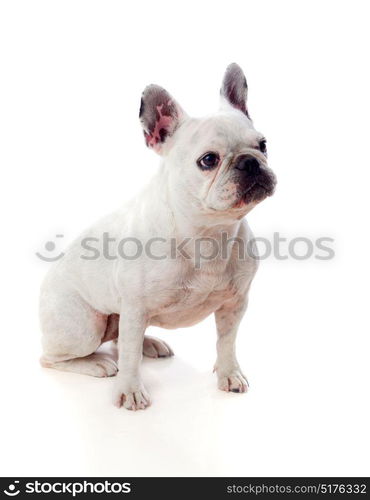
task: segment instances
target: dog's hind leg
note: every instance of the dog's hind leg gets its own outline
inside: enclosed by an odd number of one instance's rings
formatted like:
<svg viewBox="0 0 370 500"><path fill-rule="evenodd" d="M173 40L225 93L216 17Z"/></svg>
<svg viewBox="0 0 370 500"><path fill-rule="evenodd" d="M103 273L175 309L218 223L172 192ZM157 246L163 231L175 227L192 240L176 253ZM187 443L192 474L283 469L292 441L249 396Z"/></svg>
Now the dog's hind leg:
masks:
<svg viewBox="0 0 370 500"><path fill-rule="evenodd" d="M106 355L95 352L101 344L107 327L107 316L96 311L79 296L76 292L58 287L47 287L41 292L40 313L41 326L43 333L42 341L43 347L43 354L40 361L42 366L99 377L114 376L118 370L116 363Z"/></svg>
<svg viewBox="0 0 370 500"><path fill-rule="evenodd" d="M173 351L167 343L162 340L155 337L148 336L144 336L143 347L143 354L148 357L155 358L159 358L170 357L174 355Z"/></svg>
<svg viewBox="0 0 370 500"><path fill-rule="evenodd" d="M99 353L95 353L88 356L61 361L54 361L46 356L42 355L40 362L43 367L48 368L53 368L64 371L68 371L98 377L107 377L116 375L118 369L116 363L111 359Z"/></svg>

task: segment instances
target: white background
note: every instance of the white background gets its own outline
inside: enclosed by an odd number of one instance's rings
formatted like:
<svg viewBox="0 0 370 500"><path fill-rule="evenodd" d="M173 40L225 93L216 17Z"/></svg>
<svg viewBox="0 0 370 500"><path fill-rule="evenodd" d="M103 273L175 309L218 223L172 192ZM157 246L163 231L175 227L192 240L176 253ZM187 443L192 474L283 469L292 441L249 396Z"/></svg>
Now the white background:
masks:
<svg viewBox="0 0 370 500"><path fill-rule="evenodd" d="M183 2L49 1L20 2L15 0L0 3L1 272L1 475L237 475L248 476L369 475L369 361L368 190L369 176L368 143L369 131L368 2L224 1ZM190 114L201 115L217 110L219 87L225 67L234 60L244 68L249 84L249 109L256 126L267 135L270 163L279 179L277 193L247 216L256 235L270 238L275 230L285 237L334 237L334 260L263 260L252 290L249 310L242 324L238 342L239 359L252 387L246 396L218 392L212 368L216 356L213 317L188 330L155 332L173 346L176 356L169 360L144 360L143 377L154 403L148 410L134 413L111 406L112 379L98 379L41 368L38 364L40 349L37 311L39 285L49 266L34 255L59 233L58 252L85 227L120 204L143 186L154 172L159 159L145 147L138 119L139 98L145 85L154 82L166 87Z"/></svg>

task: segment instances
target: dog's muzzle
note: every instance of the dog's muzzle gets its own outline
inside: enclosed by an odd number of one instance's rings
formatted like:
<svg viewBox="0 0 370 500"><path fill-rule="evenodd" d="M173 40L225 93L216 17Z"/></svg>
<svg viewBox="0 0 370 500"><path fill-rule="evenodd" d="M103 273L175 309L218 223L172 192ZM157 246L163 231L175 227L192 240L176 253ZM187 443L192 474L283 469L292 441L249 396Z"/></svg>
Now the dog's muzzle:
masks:
<svg viewBox="0 0 370 500"><path fill-rule="evenodd" d="M237 163L235 164L235 168L245 173L246 174L251 176L256 175L260 172L260 164L258 160L254 157L250 155L244 155L240 157L239 156Z"/></svg>
<svg viewBox="0 0 370 500"><path fill-rule="evenodd" d="M240 197L246 204L254 201L260 201L268 196L272 195L274 191L276 183L276 178L272 171L256 157L251 154L242 154L236 160L234 166L234 171L237 177L239 188Z"/></svg>

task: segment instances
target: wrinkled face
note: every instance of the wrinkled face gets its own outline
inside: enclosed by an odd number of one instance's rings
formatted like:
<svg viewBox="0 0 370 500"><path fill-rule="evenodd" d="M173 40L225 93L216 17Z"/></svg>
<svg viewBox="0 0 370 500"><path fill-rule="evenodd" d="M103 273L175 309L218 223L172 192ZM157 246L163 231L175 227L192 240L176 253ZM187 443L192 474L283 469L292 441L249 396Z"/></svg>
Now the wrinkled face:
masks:
<svg viewBox="0 0 370 500"><path fill-rule="evenodd" d="M178 130L174 136L174 143L168 154L168 159L176 172L176 176L182 185L190 194L198 199L204 209L223 211L229 211L234 209L247 211L268 196L272 195L276 182L275 176L267 164L267 151L266 140L262 134L256 131L248 117L237 111L227 110L205 119L197 120L188 119Z"/></svg>
<svg viewBox="0 0 370 500"><path fill-rule="evenodd" d="M246 103L247 95L247 85L243 72L235 63L227 68L221 89L221 106L218 114L202 119L190 118L166 91L159 86L148 86L143 95L140 116L147 145L162 155L169 174L170 188L192 202L192 206L209 213L221 213L226 212L238 218L268 196L272 195L276 184L275 176L267 164L267 149L265 136L254 129L253 124L249 116Z"/></svg>

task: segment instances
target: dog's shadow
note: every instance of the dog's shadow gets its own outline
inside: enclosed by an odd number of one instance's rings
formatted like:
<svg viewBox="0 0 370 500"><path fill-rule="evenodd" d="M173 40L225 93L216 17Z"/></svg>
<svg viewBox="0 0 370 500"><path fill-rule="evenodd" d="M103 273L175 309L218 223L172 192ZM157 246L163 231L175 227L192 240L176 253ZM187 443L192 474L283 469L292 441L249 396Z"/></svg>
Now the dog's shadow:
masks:
<svg viewBox="0 0 370 500"><path fill-rule="evenodd" d="M243 395L228 394L217 390L216 376L212 372L212 367L203 371L195 367L177 355L170 358L151 359L144 357L142 365L143 381L152 399L152 404L147 409L134 412L123 408L117 409L111 401L116 377L98 378L44 368L52 385L58 393L56 411L61 412L70 425L74 425L73 434L79 437L79 446L83 451L88 473L94 475L139 475L150 475L163 474L163 464L166 464L166 475L184 475L201 474L204 461L204 474L211 466L216 473L221 464L220 458L225 420L230 421L230 412L237 412L243 399L246 400ZM117 347L113 342L100 349L101 355L117 358ZM142 448L145 452L146 456L144 462L140 456ZM189 454L189 449L193 449L195 453ZM112 454L118 457L112 461Z"/></svg>
<svg viewBox="0 0 370 500"><path fill-rule="evenodd" d="M148 390L152 389L163 388L163 386L171 388L172 384L176 390L176 394L184 395L189 390L198 394L202 390L202 386L208 387L207 379L212 378L215 384L216 378L209 369L207 378L207 373L203 373L176 355L175 356L160 358L151 358L143 355L142 366L143 377ZM103 356L108 356L117 363L118 361L118 352L117 341L112 341L104 344L98 349L97 353Z"/></svg>

